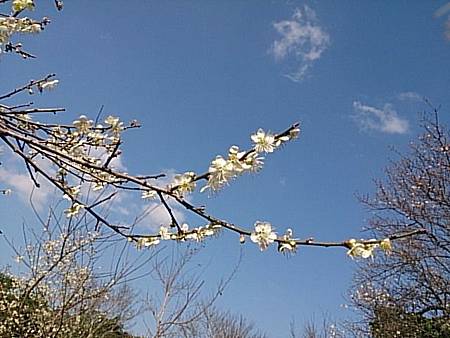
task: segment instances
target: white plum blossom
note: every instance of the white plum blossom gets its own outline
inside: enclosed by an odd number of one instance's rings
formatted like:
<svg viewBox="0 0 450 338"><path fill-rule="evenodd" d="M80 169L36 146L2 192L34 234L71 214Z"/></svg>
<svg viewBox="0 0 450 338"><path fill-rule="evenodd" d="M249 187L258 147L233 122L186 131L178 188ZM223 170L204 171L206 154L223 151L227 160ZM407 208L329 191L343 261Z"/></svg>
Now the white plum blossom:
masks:
<svg viewBox="0 0 450 338"><path fill-rule="evenodd" d="M200 190L203 191L206 189L210 189L216 191L225 185L231 179L235 176L232 163L224 159L222 156L218 155L211 163L209 167L208 173L209 173L208 181L207 185Z"/></svg>
<svg viewBox="0 0 450 338"><path fill-rule="evenodd" d="M55 89L58 84L59 84L59 80L55 79L51 80L47 80L38 84L37 86L40 92L44 91L45 90L51 90Z"/></svg>
<svg viewBox="0 0 450 338"><path fill-rule="evenodd" d="M196 186L196 182L195 180L196 174L193 172L188 172L179 175L175 175L174 180L170 187L173 188L178 195L182 196L186 193L190 193L194 191Z"/></svg>
<svg viewBox="0 0 450 338"><path fill-rule="evenodd" d="M292 140L298 138L298 137L300 133L300 128L298 127L294 127L296 128L292 128L289 132L289 140Z"/></svg>
<svg viewBox="0 0 450 338"><path fill-rule="evenodd" d="M81 185L76 185L78 186L68 187L65 190L66 193L62 197L70 201L78 197L79 193L80 193Z"/></svg>
<svg viewBox="0 0 450 338"><path fill-rule="evenodd" d="M103 189L106 185L106 182L100 181L95 181L92 186L92 190L95 191L99 191Z"/></svg>
<svg viewBox="0 0 450 338"><path fill-rule="evenodd" d="M274 240L278 238L277 237L276 233L272 231L272 227L270 223L268 222L257 221L255 224L254 232L252 232L250 238L253 242L258 244L260 247L261 251L266 250L270 243L274 242Z"/></svg>
<svg viewBox="0 0 450 338"><path fill-rule="evenodd" d="M264 162L264 157L259 156L259 154L255 152L254 152L246 156L246 157L244 161L249 168L249 171L255 173L262 169Z"/></svg>
<svg viewBox="0 0 450 338"><path fill-rule="evenodd" d="M300 131L298 125L296 124L282 134L278 135L267 133L260 129L254 134L250 136L254 143L253 149L246 151L240 151L239 147L235 145L229 147L228 158L226 159L219 155L211 162L208 172L208 183L199 191L204 192L207 188L215 192L230 182L229 181L247 172L257 172L262 168L264 157L260 156L260 153L271 153L283 143L297 137Z"/></svg>
<svg viewBox="0 0 450 338"><path fill-rule="evenodd" d="M150 237L142 237L138 238L136 245L138 249L139 249L143 247L150 247L156 245L160 243L160 239L156 238L158 237L154 237L148 236Z"/></svg>
<svg viewBox="0 0 450 338"><path fill-rule="evenodd" d="M222 228L222 226L218 225L212 225L208 224L207 226L203 228L199 228L199 232L201 236L213 236L215 235L217 230Z"/></svg>
<svg viewBox="0 0 450 338"><path fill-rule="evenodd" d="M13 0L12 4L12 8L14 12L19 12L25 10L25 9L32 10L34 9L34 1L32 0Z"/></svg>
<svg viewBox="0 0 450 338"><path fill-rule="evenodd" d="M236 174L240 174L246 170L248 170L252 167L244 161L246 159L242 160L245 154L245 151L239 152L239 147L237 146L231 146L229 150L228 161L232 166L232 168Z"/></svg>
<svg viewBox="0 0 450 338"><path fill-rule="evenodd" d="M250 136L255 145L254 146L255 151L259 153L266 152L264 153L269 153L273 152L276 146L276 140L274 135L269 133L264 132L261 128L254 134Z"/></svg>
<svg viewBox="0 0 450 338"><path fill-rule="evenodd" d="M70 208L65 210L64 213L65 213L67 218L77 215L85 206L84 205L77 202L74 202Z"/></svg>
<svg viewBox="0 0 450 338"><path fill-rule="evenodd" d="M296 251L297 244L295 240L292 239L293 234L292 229L288 228L285 233L281 238L285 242L279 242L278 249L279 252L284 253L292 253Z"/></svg>
<svg viewBox="0 0 450 338"><path fill-rule="evenodd" d="M167 227L163 226L161 226L159 232L160 238L163 240L167 240L171 239L171 233Z"/></svg>
<svg viewBox="0 0 450 338"><path fill-rule="evenodd" d="M78 120L73 121L73 124L76 128L78 132L82 133L86 133L92 128L93 122L93 121L88 119L85 115L81 115L78 119Z"/></svg>
<svg viewBox="0 0 450 338"><path fill-rule="evenodd" d="M384 251L388 253L392 250L392 244L389 238L384 238L380 243L380 248Z"/></svg>
<svg viewBox="0 0 450 338"><path fill-rule="evenodd" d="M36 33L41 32L42 28L41 24L33 21L27 18L4 17L0 17L0 44L4 44L8 43L11 35L15 33Z"/></svg>
<svg viewBox="0 0 450 338"><path fill-rule="evenodd" d="M189 230L189 225L187 223L183 223L180 227L181 232L188 232Z"/></svg>
<svg viewBox="0 0 450 338"><path fill-rule="evenodd" d="M105 135L98 131L99 130L103 128L101 125L98 125L94 128L98 129L93 131L88 132L87 136L89 140L89 143L93 144L97 146L101 146L104 142L106 138L106 136Z"/></svg>
<svg viewBox="0 0 450 338"><path fill-rule="evenodd" d="M350 239L347 243L351 246L347 253L350 257L355 258L359 257L364 258L369 258L373 256L373 252L379 245L375 243L373 244L365 244L358 242L354 239Z"/></svg>
<svg viewBox="0 0 450 338"><path fill-rule="evenodd" d="M120 133L123 129L123 122L120 122L119 118L109 115L105 120L105 122L109 127L112 134L115 138L119 137Z"/></svg>
<svg viewBox="0 0 450 338"><path fill-rule="evenodd" d="M157 192L153 190L146 190L142 192L141 198L144 199L155 199L157 196Z"/></svg>

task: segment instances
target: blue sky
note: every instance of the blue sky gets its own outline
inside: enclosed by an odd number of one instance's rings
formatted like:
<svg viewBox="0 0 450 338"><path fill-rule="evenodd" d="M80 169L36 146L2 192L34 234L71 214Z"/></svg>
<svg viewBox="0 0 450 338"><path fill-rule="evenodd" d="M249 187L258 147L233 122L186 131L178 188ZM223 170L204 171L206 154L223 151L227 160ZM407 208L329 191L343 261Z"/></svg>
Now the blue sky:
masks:
<svg viewBox="0 0 450 338"><path fill-rule="evenodd" d="M302 124L302 134L298 140L268 157L261 174L241 178L213 197L193 195L194 202L206 203L211 213L235 223L250 226L257 220L269 220L280 232L291 226L296 236L332 240L363 236L361 231L370 216L358 202L355 193L373 193L372 178L383 178L383 169L395 155L388 150L391 145L403 151L419 131L419 113L427 109L421 98L426 97L437 106L442 106L442 119L447 122L450 103L450 43L444 35L448 12L437 17L436 13L447 1L349 1L345 2L325 1L88 1L66 2L64 11L58 13L51 7L52 1L43 2L33 15L49 15L53 23L39 36L17 38L39 58L25 61L9 54L0 57L0 93L54 71L61 83L57 90L31 99L41 106L64 106L68 111L59 119L70 122L81 114L94 116L102 104L106 114L115 114L126 120L138 119L144 127L126 134L122 161L131 174L191 171L204 172L216 154L225 154L231 145L250 146L250 135L260 127L278 132L299 120ZM275 338L285 334L292 319L299 323L326 312L336 319L351 315L342 306L356 263L346 257L344 250L303 248L287 260L272 248L262 253L250 242L242 248L244 255L238 274L220 301L220 306L242 314ZM203 253L209 263L204 277L211 282L231 270L241 247L235 235L224 234L220 239L208 241ZM29 217L26 204L18 193L1 203L2 231L14 238L23 219ZM3 185L12 185L10 171L0 175ZM8 262L9 254L1 254L1 264Z"/></svg>

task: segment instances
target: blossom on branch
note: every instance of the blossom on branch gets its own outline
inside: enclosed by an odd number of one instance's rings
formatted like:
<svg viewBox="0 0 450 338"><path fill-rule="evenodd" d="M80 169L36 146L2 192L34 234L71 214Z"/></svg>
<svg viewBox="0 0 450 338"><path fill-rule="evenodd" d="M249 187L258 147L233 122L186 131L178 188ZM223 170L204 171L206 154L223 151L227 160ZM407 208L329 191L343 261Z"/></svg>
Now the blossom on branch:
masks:
<svg viewBox="0 0 450 338"><path fill-rule="evenodd" d="M81 185L77 185L79 186L67 187L66 190L66 194L63 195L63 199L64 198L70 201L78 197L79 193L80 193Z"/></svg>
<svg viewBox="0 0 450 338"><path fill-rule="evenodd" d="M283 240L278 243L278 251L282 253L294 253L296 250L297 245L295 239L294 241L292 237L293 235L292 229L288 228L285 233L281 238L281 240Z"/></svg>
<svg viewBox="0 0 450 338"><path fill-rule="evenodd" d="M70 208L65 210L64 213L65 213L67 218L74 216L76 216L81 210L85 208L85 206L84 205L77 202L74 202Z"/></svg>
<svg viewBox="0 0 450 338"><path fill-rule="evenodd" d="M392 249L392 244L389 238L385 238L387 239L383 239L380 243L380 248L389 254Z"/></svg>
<svg viewBox="0 0 450 338"><path fill-rule="evenodd" d="M13 0L12 4L12 8L14 12L18 12L22 11L26 9L31 10L33 10L35 5L33 0Z"/></svg>
<svg viewBox="0 0 450 338"><path fill-rule="evenodd" d="M153 190L144 190L142 193L141 198L144 199L155 199L157 196L157 192Z"/></svg>
<svg viewBox="0 0 450 338"><path fill-rule="evenodd" d="M210 189L214 191L218 190L228 183L230 179L232 179L235 175L235 171L232 163L224 159L222 156L218 155L211 163L208 170L209 177L208 180L208 184L201 189L201 193L202 192L207 189Z"/></svg>
<svg viewBox="0 0 450 338"><path fill-rule="evenodd" d="M359 257L364 258L369 258L373 256L373 251L380 245L376 243L364 243L358 242L354 239L350 239L347 243L351 246L347 253L350 257L355 258ZM374 240L369 240L372 241L376 241Z"/></svg>
<svg viewBox="0 0 450 338"><path fill-rule="evenodd" d="M196 174L193 172L188 172L179 175L175 175L173 183L170 186L174 191L177 195L182 196L186 193L191 193L195 190L196 184L195 180Z"/></svg>
<svg viewBox="0 0 450 338"><path fill-rule="evenodd" d="M253 149L246 152L240 150L238 146L234 145L229 149L228 158L226 159L219 155L211 162L208 172L208 183L199 191L204 192L207 188L215 192L230 182L229 181L247 172L257 172L262 168L264 157L260 156L260 153L271 153L278 147L284 143L297 137L300 131L297 123L284 132L278 135L264 132L261 128L255 134L251 135L254 145Z"/></svg>
<svg viewBox="0 0 450 338"><path fill-rule="evenodd" d="M55 79L51 80L47 80L43 82L38 83L38 85L37 86L39 91L41 92L45 90L53 90L59 84L59 80Z"/></svg>
<svg viewBox="0 0 450 338"><path fill-rule="evenodd" d="M73 121L73 125L76 127L77 131L83 134L88 132L92 127L93 121L88 119L85 115L81 115L78 119L78 120Z"/></svg>
<svg viewBox="0 0 450 338"><path fill-rule="evenodd" d="M255 173L261 170L263 166L264 162L264 157L260 156L259 155L258 153L254 152L245 157L244 161L249 168L249 171Z"/></svg>
<svg viewBox="0 0 450 338"><path fill-rule="evenodd" d="M160 240L156 237L142 237L140 238L139 238L137 243L136 246L139 249L143 247L150 247L156 245L160 243Z"/></svg>
<svg viewBox="0 0 450 338"><path fill-rule="evenodd" d="M252 232L250 238L253 242L258 244L260 246L260 250L262 251L266 250L270 243L274 242L275 239L277 239L276 233L272 231L272 227L270 223L269 222L265 222L257 221L255 224L254 232Z"/></svg>
<svg viewBox="0 0 450 338"><path fill-rule="evenodd" d="M276 146L276 140L274 135L269 133L264 132L261 128L254 134L250 137L255 144L254 148L256 152L260 153L264 152L266 153L270 153L274 151Z"/></svg>
<svg viewBox="0 0 450 338"><path fill-rule="evenodd" d="M2 17L0 17L0 44L7 44L12 34L17 33L39 33L42 29L42 24L38 22L32 20L28 18Z"/></svg>
<svg viewBox="0 0 450 338"><path fill-rule="evenodd" d="M120 132L123 130L123 122L120 121L119 118L109 115L106 119L105 122L109 127L109 129L114 139L118 138L120 136Z"/></svg>

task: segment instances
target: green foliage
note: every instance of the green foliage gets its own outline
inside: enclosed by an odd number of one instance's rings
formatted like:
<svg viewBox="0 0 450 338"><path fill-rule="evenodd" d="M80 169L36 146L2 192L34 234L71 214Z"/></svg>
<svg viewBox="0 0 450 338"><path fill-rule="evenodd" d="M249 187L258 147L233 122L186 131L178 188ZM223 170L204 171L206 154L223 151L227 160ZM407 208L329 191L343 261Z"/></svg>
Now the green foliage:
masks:
<svg viewBox="0 0 450 338"><path fill-rule="evenodd" d="M389 307L385 306L374 309L375 319L370 323L371 333L374 338L396 337L411 338L421 337L422 338L435 338L450 337L450 319L443 316L438 316L430 318L427 318L422 315L414 313L409 313L398 307Z"/></svg>

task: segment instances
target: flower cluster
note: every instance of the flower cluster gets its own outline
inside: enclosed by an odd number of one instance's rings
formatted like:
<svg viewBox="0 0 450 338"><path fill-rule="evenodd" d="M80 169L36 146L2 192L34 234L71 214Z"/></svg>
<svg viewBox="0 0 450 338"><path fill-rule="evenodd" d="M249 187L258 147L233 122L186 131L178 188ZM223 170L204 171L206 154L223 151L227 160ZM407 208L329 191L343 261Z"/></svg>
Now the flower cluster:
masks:
<svg viewBox="0 0 450 338"><path fill-rule="evenodd" d="M136 245L138 249L145 247L149 247L154 246L158 244L163 240L189 241L194 241L198 242L202 241L206 238L216 235L222 227L218 224L208 224L204 226L201 226L190 229L188 224L184 223L180 226L180 231L172 231L167 227L161 226L158 235L139 237L137 240ZM134 239L129 236L129 240L131 241Z"/></svg>
<svg viewBox="0 0 450 338"><path fill-rule="evenodd" d="M12 8L14 12L18 12L22 11L26 9L31 10L33 10L35 5L33 0L13 0L12 4Z"/></svg>
<svg viewBox="0 0 450 338"><path fill-rule="evenodd" d="M256 133L251 136L251 138L255 145L254 148L256 152L263 153L270 153L274 151L277 145L276 139L274 135L270 133L268 133L264 132L260 127Z"/></svg>
<svg viewBox="0 0 450 338"><path fill-rule="evenodd" d="M146 199L150 200L151 199L155 199L157 196L157 192L153 190L143 190L142 193L141 197L142 199Z"/></svg>
<svg viewBox="0 0 450 338"><path fill-rule="evenodd" d="M39 33L42 29L42 23L37 22L27 18L4 17L0 17L0 45L8 43L12 34L17 33Z"/></svg>
<svg viewBox="0 0 450 338"><path fill-rule="evenodd" d="M196 180L195 182L196 174L193 172L185 172L187 173L176 175L175 174L174 178L173 182L169 185L169 189L173 190L175 194L176 194L181 197L185 195L184 194L188 193L192 193L195 189L196 185Z"/></svg>
<svg viewBox="0 0 450 338"><path fill-rule="evenodd" d="M262 153L270 153L279 147L284 143L297 137L300 130L296 125L284 133L279 135L264 132L261 128L256 133L250 136L254 144L252 149L246 152L240 151L238 146L234 146L230 147L228 155L226 159L219 154L211 163L208 170L208 183L200 190L203 191L209 189L213 191L217 191L228 183L233 179L247 172L256 172L262 169L264 157L261 156Z"/></svg>
<svg viewBox="0 0 450 338"><path fill-rule="evenodd" d="M49 131L46 146L60 153L73 159L69 164L67 161L59 161L59 157L52 160L60 166L55 178L66 189L66 196L69 188L68 174L77 171L81 171L89 175L83 180L91 183L91 187L94 192L102 189L109 183L113 183L117 181L116 177L108 171L102 169L102 165L108 160L110 156L117 156L117 146L120 142L120 133L123 128L123 123L117 118L109 116L105 119L106 127L100 124L94 125L93 121L89 119L83 114L77 120L73 121L72 126L52 126ZM22 124L26 123L30 124L28 120L24 120ZM30 129L30 126L23 126L26 128ZM71 210L67 215L72 215ZM96 165L98 169L91 167ZM74 209L75 212L80 209Z"/></svg>
<svg viewBox="0 0 450 338"><path fill-rule="evenodd" d="M373 257L373 253L376 248L380 247L384 251L388 253L390 252L392 248L390 239L386 238L379 242L374 239L369 240L368 243L364 243L356 241L358 240L352 239L348 240L347 243L349 247L347 254L348 255L353 258L361 257L362 258L368 258Z"/></svg>
<svg viewBox="0 0 450 338"><path fill-rule="evenodd" d="M124 125L122 121L120 121L118 117L110 116L106 117L105 124L109 127L107 128L112 137L113 140L118 140L120 136L121 131L124 129Z"/></svg>
<svg viewBox="0 0 450 338"><path fill-rule="evenodd" d="M279 147L284 143L293 139L297 138L300 132L300 128L296 126L291 128L287 132L280 135L272 135L274 134L264 132L261 128L254 134L250 137L254 143L254 150L260 153L264 152L265 153L272 153L275 149Z"/></svg>
<svg viewBox="0 0 450 338"><path fill-rule="evenodd" d="M78 120L73 121L73 124L76 129L80 134L84 134L88 133L91 129L93 125L93 121L88 119L85 115L81 115L78 119Z"/></svg>
<svg viewBox="0 0 450 338"><path fill-rule="evenodd" d="M84 205L77 202L75 202L71 205L72 206L64 211L64 212L68 218L71 217L78 215L78 214L81 210L85 208L85 206Z"/></svg>

